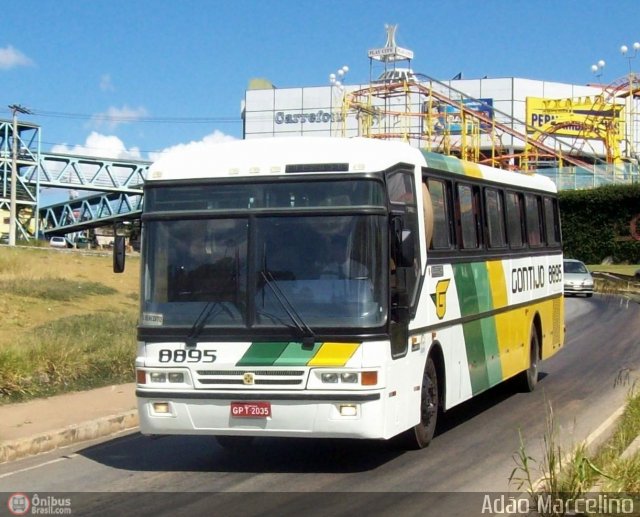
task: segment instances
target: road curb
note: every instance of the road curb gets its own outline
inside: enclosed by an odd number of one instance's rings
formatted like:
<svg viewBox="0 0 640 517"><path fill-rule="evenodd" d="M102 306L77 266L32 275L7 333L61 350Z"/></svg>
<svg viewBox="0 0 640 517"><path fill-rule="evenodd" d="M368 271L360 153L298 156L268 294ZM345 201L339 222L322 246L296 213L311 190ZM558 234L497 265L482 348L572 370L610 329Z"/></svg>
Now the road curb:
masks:
<svg viewBox="0 0 640 517"><path fill-rule="evenodd" d="M0 464L26 457L46 452L65 446L80 442L112 435L116 433L137 427L139 422L137 409L69 426L64 428L46 432L25 438L0 442Z"/></svg>

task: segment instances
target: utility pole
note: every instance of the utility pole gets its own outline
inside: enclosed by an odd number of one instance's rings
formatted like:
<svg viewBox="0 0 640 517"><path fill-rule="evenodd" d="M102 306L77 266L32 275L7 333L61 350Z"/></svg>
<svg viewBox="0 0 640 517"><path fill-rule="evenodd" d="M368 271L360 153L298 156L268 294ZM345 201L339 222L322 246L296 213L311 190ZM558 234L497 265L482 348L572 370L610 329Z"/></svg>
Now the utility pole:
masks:
<svg viewBox="0 0 640 517"><path fill-rule="evenodd" d="M14 104L7 107L12 110L13 116L12 143L12 160L11 183L10 197L9 246L15 246L16 239L17 215L17 176L18 140L17 113L32 114L29 110L19 105Z"/></svg>

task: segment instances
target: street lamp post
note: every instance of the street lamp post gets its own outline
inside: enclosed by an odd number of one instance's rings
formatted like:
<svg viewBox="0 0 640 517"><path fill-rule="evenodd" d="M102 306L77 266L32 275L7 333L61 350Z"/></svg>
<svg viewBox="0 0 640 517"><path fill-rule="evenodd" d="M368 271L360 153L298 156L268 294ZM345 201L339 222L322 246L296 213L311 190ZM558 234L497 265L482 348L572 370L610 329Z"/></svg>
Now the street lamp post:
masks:
<svg viewBox="0 0 640 517"><path fill-rule="evenodd" d="M629 49L628 45L621 45L620 50L621 54L628 60L629 72L630 76L632 73L631 60L635 58L637 54L640 49L640 42L634 42L632 46L633 51L633 55L628 55Z"/></svg>
<svg viewBox="0 0 640 517"><path fill-rule="evenodd" d="M345 65L339 69L338 69L336 73L332 73L329 75L330 91L330 112L331 116L330 123L330 134L331 136L334 116L333 109L333 101L334 87L338 88L338 90L342 93L344 89L343 82L345 76L349 70L349 66Z"/></svg>
<svg viewBox="0 0 640 517"><path fill-rule="evenodd" d="M598 79L599 81L601 77L602 76L604 67L606 66L606 62L605 61L601 59L595 64L591 65L591 70Z"/></svg>
<svg viewBox="0 0 640 517"><path fill-rule="evenodd" d="M628 72L629 106L628 111L629 113L628 120L626 124L626 128L629 134L626 139L627 143L627 155L631 158L635 157L635 147L636 143L635 138L636 130L635 111L635 104L634 95L636 84L636 77L632 70L632 61L637 55L640 50L640 42L634 42L632 46L633 53L629 53L630 48L626 45L621 45L620 50L621 54L627 59L629 74Z"/></svg>
<svg viewBox="0 0 640 517"><path fill-rule="evenodd" d="M15 247L16 239L17 215L17 176L18 140L17 113L30 114L31 112L22 106L13 104L8 106L12 111L13 124L12 125L12 159L11 182L10 196L9 245Z"/></svg>

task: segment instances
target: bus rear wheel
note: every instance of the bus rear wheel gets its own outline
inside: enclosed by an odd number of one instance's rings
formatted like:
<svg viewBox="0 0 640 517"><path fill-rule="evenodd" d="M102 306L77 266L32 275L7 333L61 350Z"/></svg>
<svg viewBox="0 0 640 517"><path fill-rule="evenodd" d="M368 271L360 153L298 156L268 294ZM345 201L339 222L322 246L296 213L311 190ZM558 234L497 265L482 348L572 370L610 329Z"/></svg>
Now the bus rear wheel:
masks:
<svg viewBox="0 0 640 517"><path fill-rule="evenodd" d="M538 381L538 371L540 351L540 346L538 333L534 325L531 331L529 351L530 361L528 369L520 373L519 379L519 386L521 391L528 392L534 391Z"/></svg>
<svg viewBox="0 0 640 517"><path fill-rule="evenodd" d="M438 376L436 367L432 358L428 357L423 376L421 390L420 418L420 422L411 429L407 430L402 436L402 445L408 449L421 449L429 445L433 438L435 433L440 404L438 385Z"/></svg>

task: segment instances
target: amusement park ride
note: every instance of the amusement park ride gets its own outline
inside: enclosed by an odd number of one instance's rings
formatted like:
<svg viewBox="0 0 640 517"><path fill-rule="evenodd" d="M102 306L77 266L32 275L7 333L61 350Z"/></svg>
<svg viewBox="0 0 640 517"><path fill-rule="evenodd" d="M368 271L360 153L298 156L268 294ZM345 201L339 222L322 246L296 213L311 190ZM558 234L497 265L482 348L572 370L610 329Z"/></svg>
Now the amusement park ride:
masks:
<svg viewBox="0 0 640 517"><path fill-rule="evenodd" d="M556 113L543 124L534 127L503 112L481 99L475 99L443 82L397 65L403 62L409 64L414 53L395 44L395 26L387 26L387 41L385 47L369 51L370 67L377 61L385 67L383 74L364 88L345 93L342 106L343 129L350 116L356 116L360 135L373 138L407 140L424 149L506 169L532 171L544 164L556 167L572 166L591 171L594 165L608 164L614 166L626 163L638 164L638 155L634 145L640 120L635 100L640 98L640 78L633 73L602 88L601 92L576 100L570 99L545 101L549 110Z"/></svg>
<svg viewBox="0 0 640 517"><path fill-rule="evenodd" d="M640 76L632 72L630 60L628 75L606 86L593 87L590 94L574 99L535 99L546 118L533 126L528 112L524 122L496 108L490 99L474 98L445 82L411 71L413 51L397 46L395 39L396 26L387 26L386 46L369 51L370 80L368 85L354 90L341 88L339 134L345 135L356 124L358 136L383 139L401 139L423 149L501 168L526 172L547 170L566 171L571 175L593 176L602 173L615 177L623 174L638 181L638 141L640 130ZM14 112L14 122L0 120L0 213L2 217L17 205L16 232L21 239L28 240L35 237L35 227L48 236L65 234L139 218L142 206L142 186L149 163L41 153L38 126L26 123L16 124ZM44 207L40 203L41 188L58 188L95 194ZM11 176L17 179L17 204L10 203ZM384 70L373 79L374 67ZM640 49L640 44L633 44L634 56Z"/></svg>

